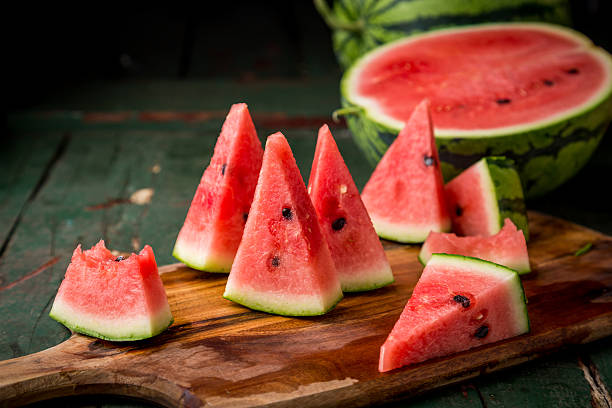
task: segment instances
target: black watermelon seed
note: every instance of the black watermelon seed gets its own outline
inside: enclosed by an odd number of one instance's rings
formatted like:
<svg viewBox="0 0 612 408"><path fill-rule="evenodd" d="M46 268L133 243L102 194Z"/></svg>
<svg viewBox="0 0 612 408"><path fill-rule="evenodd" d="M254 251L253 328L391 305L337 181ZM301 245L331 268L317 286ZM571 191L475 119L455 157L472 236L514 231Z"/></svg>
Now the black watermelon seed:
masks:
<svg viewBox="0 0 612 408"><path fill-rule="evenodd" d="M458 205L457 205L455 209L455 212L457 216L461 216L463 212L462 208Z"/></svg>
<svg viewBox="0 0 612 408"><path fill-rule="evenodd" d="M580 72L579 69L575 68L570 68L572 69L569 69L565 71L567 74L574 75L578 74Z"/></svg>
<svg viewBox="0 0 612 408"><path fill-rule="evenodd" d="M118 256L115 260L115 262L119 262L125 259L124 258L123 256Z"/></svg>
<svg viewBox="0 0 612 408"><path fill-rule="evenodd" d="M484 326L479 327L475 333L474 336L478 338L483 338L487 336L489 329L486 325L482 325Z"/></svg>
<svg viewBox="0 0 612 408"><path fill-rule="evenodd" d="M511 99L505 98L501 99L498 99L496 102L501 105L506 104L507 104L511 103Z"/></svg>
<svg viewBox="0 0 612 408"><path fill-rule="evenodd" d="M271 265L274 267L279 267L280 265L280 258L278 256L274 256L271 260Z"/></svg>
<svg viewBox="0 0 612 408"><path fill-rule="evenodd" d="M434 165L435 161L433 157L425 155L423 159L424 160L424 164L429 167L430 166Z"/></svg>
<svg viewBox="0 0 612 408"><path fill-rule="evenodd" d="M243 220L246 222L248 218L248 213L244 213L243 216Z"/></svg>
<svg viewBox="0 0 612 408"><path fill-rule="evenodd" d="M543 84L549 87L553 86L555 84L554 81L547 79L542 80Z"/></svg>
<svg viewBox="0 0 612 408"><path fill-rule="evenodd" d="M288 219L286 220L291 220L293 216L292 212L290 208L283 208L282 210L282 214L283 218Z"/></svg>
<svg viewBox="0 0 612 408"><path fill-rule="evenodd" d="M331 224L333 230L338 231L342 229L345 225L346 224L346 220L344 217L340 217L332 222L332 226Z"/></svg>
<svg viewBox="0 0 612 408"><path fill-rule="evenodd" d="M469 298L466 297L461 295L455 295L453 298L454 301L458 303L461 303L462 307L467 308L470 306L470 302Z"/></svg>
<svg viewBox="0 0 612 408"><path fill-rule="evenodd" d="M224 175L226 170L227 165L225 162L222 166L221 172L223 176Z"/></svg>

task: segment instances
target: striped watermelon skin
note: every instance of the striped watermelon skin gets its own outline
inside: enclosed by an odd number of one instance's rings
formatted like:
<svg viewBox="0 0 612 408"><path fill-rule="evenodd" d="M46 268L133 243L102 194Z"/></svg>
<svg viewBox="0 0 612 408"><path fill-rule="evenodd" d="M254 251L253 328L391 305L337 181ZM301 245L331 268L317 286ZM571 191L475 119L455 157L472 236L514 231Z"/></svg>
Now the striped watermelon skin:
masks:
<svg viewBox="0 0 612 408"><path fill-rule="evenodd" d="M333 14L336 21L344 24L343 28L337 28L330 23L333 33L332 37L334 50L341 66L346 69L366 52L381 45L412 34L441 28L490 22L521 21L540 21L571 26L569 2L565 0L390 0L335 0L333 6ZM320 11L326 7L321 5L322 1L315 0Z"/></svg>

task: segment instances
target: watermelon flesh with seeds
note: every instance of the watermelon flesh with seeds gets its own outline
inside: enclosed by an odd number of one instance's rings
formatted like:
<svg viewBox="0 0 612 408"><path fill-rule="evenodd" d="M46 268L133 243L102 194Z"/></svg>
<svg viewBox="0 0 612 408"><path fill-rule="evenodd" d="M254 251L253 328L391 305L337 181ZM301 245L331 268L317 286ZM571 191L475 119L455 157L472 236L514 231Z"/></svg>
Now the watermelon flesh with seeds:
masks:
<svg viewBox="0 0 612 408"><path fill-rule="evenodd" d="M172 323L173 319L163 285L160 277L152 248L147 244L139 254L133 254L127 258L114 256L105 246L103 240L89 250L82 251L80 244L74 251L72 258L54 301L50 316L73 331L112 341L125 341L149 338L162 332Z"/></svg>
<svg viewBox="0 0 612 408"><path fill-rule="evenodd" d="M355 184L327 125L323 125L319 130L317 143L309 182L308 191L313 202L323 234L328 244L344 292L351 292L375 289L392 283L394 279L388 260Z"/></svg>
<svg viewBox="0 0 612 408"><path fill-rule="evenodd" d="M524 291L518 274L509 268L482 260L458 255L434 254L428 262L403 311L380 350L379 371L384 372L437 357L444 356L523 334L529 331L529 322Z"/></svg>
<svg viewBox="0 0 612 408"><path fill-rule="evenodd" d="M494 235L502 229L505 219L509 218L523 232L525 239L529 238L528 222L522 187L519 177L511 160L501 157L485 157L465 170L445 185L445 194L452 221L452 228L455 233L464 236L471 236L475 235L486 236Z"/></svg>
<svg viewBox="0 0 612 408"><path fill-rule="evenodd" d="M510 219L506 218L504 226L497 234L486 237L472 236L460 237L453 233L446 233L430 232L419 253L419 261L425 265L434 253L456 254L478 258L499 264L514 270L521 274L530 272L530 266L526 241L522 231L517 229Z"/></svg>
<svg viewBox="0 0 612 408"><path fill-rule="evenodd" d="M283 315L298 316L321 315L332 309L343 296L340 283L327 243L318 223L317 216L288 143L280 132L268 137L261 170L246 227L229 276L223 297L253 309Z"/></svg>
<svg viewBox="0 0 612 408"><path fill-rule="evenodd" d="M255 189L263 155L263 151L246 104L240 103L232 106L223 126L215 147L213 156L200 181L183 225L176 240L173 255L185 264L195 269L211 272L229 272L242 235Z"/></svg>
<svg viewBox="0 0 612 408"><path fill-rule="evenodd" d="M424 98L430 99L437 144L446 181L484 156L504 156L514 160L527 196L531 197L541 195L555 188L576 173L586 162L600 141L612 117L612 57L606 51L596 47L583 35L567 28L541 23L499 23L440 30L409 37L380 47L361 58L344 76L341 85L344 105L354 110L346 119L357 143L371 161L376 162L396 136L416 105Z"/></svg>
<svg viewBox="0 0 612 408"><path fill-rule="evenodd" d="M439 165L439 160L434 139L428 101L424 100L417 106L397 138L387 151L377 166L363 190L362 199L369 213L375 228L379 236L386 239L407 243L423 242L430 231L448 231L450 227L450 219L445 202L442 177Z"/></svg>

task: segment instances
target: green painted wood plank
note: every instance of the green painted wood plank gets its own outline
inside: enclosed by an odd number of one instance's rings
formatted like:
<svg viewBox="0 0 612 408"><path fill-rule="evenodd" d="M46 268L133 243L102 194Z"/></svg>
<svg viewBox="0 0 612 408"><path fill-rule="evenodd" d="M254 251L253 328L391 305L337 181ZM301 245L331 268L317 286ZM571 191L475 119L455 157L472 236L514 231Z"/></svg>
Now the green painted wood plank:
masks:
<svg viewBox="0 0 612 408"><path fill-rule="evenodd" d="M472 383L466 383L464 384L451 386L432 391L418 397L383 405L384 408L479 408L483 407L478 392Z"/></svg>
<svg viewBox="0 0 612 408"><path fill-rule="evenodd" d="M579 366L576 354L568 351L555 354L540 360L479 378L475 383L481 394L486 408L502 407L523 407L544 408L555 407L562 408L591 407L590 389L582 371Z"/></svg>
<svg viewBox="0 0 612 408"><path fill-rule="evenodd" d="M607 338L589 345L588 349L588 355L602 381L606 386L609 393L612 389L612 338Z"/></svg>
<svg viewBox="0 0 612 408"><path fill-rule="evenodd" d="M24 206L44 174L45 170L61 142L62 134L54 133L39 137L11 137L6 140L0 152L0 162L2 166L0 173L0 248L4 243ZM0 286L5 285L0 281Z"/></svg>

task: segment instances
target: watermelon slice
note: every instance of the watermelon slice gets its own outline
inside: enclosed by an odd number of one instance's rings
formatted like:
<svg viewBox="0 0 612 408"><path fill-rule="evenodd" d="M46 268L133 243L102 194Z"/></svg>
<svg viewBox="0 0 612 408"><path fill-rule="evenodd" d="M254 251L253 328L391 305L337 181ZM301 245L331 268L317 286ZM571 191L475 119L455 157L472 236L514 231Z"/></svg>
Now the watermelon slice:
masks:
<svg viewBox="0 0 612 408"><path fill-rule="evenodd" d="M321 228L329 247L344 292L371 290L390 284L394 281L392 271L381 244L350 173L326 124L319 129L317 144L309 182L308 190L313 202Z"/></svg>
<svg viewBox="0 0 612 408"><path fill-rule="evenodd" d="M430 231L448 231L450 227L450 218L446 207L443 190L443 183L433 133L428 101L423 101L417 107L395 141L389 148L377 166L362 192L362 197L379 237L406 243L423 242Z"/></svg>
<svg viewBox="0 0 612 408"><path fill-rule="evenodd" d="M500 157L485 157L464 171L445 185L445 193L452 220L453 231L459 235L478 235L487 236L497 234L504 225L504 219L509 218L524 234L526 239L529 240L527 214L520 180L511 160Z"/></svg>
<svg viewBox="0 0 612 408"><path fill-rule="evenodd" d="M72 258L54 301L50 316L73 331L108 340L117 341L139 340L155 336L163 331L172 323L173 319L151 246L146 245L138 255L134 254L125 259L113 255L105 246L103 240L89 250L82 251L80 245L74 250Z"/></svg>
<svg viewBox="0 0 612 408"><path fill-rule="evenodd" d="M526 242L523 232L518 230L511 220L506 218L503 228L497 234L487 237L459 237L452 233L446 233L430 232L420 251L419 259L424 266L434 253L458 254L478 258L503 265L516 271L521 274L530 272L530 267Z"/></svg>
<svg viewBox="0 0 612 408"><path fill-rule="evenodd" d="M255 189L263 155L263 151L246 104L240 103L232 106L223 126L215 147L213 156L200 181L183 226L180 231L174 247L173 256L192 268L212 272L229 272L242 235Z"/></svg>
<svg viewBox="0 0 612 408"><path fill-rule="evenodd" d="M443 356L529 332L529 323L525 297L520 278L516 272L506 267L478 259L456 255L434 254L426 266L411 296L402 313L382 347L380 352L379 371L383 372L436 357Z"/></svg>
<svg viewBox="0 0 612 408"><path fill-rule="evenodd" d="M283 315L299 316L318 315L326 313L344 296L330 252L317 220L317 216L288 143L280 132L268 137L261 170L252 206L241 242L225 288L224 297L253 309Z"/></svg>
<svg viewBox="0 0 612 408"><path fill-rule="evenodd" d="M360 58L343 77L341 87L347 122L359 146L375 164L399 132L415 106L425 97L431 101L435 133L444 176L447 181L481 158L487 156L504 156L514 160L528 198L541 195L555 188L575 174L586 162L601 140L612 117L612 57L605 50L598 48L585 36L568 28L542 23L502 23L477 25L431 31L424 34L413 35L377 48ZM464 7L473 11L473 2L460 1ZM428 2L428 14L435 8Z"/></svg>

